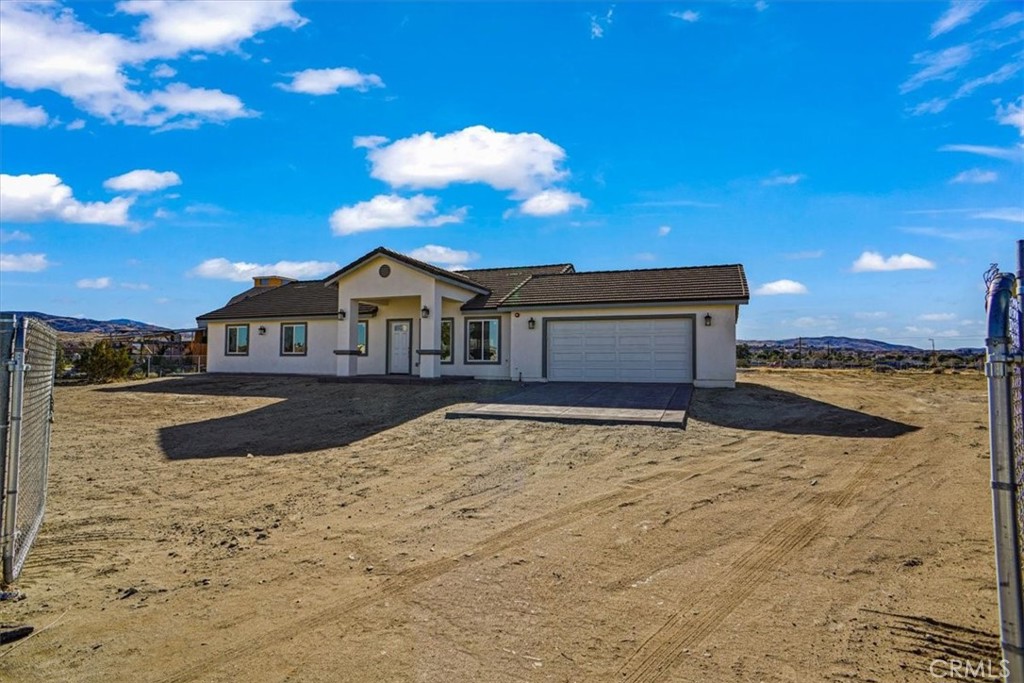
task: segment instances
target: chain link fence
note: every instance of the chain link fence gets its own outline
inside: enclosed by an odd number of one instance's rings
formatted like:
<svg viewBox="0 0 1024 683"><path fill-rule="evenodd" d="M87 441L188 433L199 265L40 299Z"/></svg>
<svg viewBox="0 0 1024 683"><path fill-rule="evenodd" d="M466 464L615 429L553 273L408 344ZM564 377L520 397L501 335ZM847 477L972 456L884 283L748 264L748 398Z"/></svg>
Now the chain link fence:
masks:
<svg viewBox="0 0 1024 683"><path fill-rule="evenodd" d="M3 364L0 391L0 423L3 427L3 437L0 441L0 473L4 485L0 515L0 527L2 531L2 579L4 584L11 584L20 574L29 551L41 527L45 508L50 435L53 412L53 395L57 342L56 331L34 319L9 317L0 319L0 348Z"/></svg>
<svg viewBox="0 0 1024 683"><path fill-rule="evenodd" d="M1021 582L1024 563L1024 373L1024 244L1024 240L1018 242L1018 274L1000 272L995 264L986 275L988 290L987 302L986 373L988 381L989 415L994 528L1002 648L1007 679L1013 683L1024 683L1024 587Z"/></svg>

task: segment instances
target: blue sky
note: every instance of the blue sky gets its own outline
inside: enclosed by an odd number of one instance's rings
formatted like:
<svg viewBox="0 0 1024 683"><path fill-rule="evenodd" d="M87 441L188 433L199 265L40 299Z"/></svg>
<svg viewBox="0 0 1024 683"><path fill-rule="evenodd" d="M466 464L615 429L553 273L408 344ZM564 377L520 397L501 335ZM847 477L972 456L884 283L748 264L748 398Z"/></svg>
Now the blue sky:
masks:
<svg viewBox="0 0 1024 683"><path fill-rule="evenodd" d="M100 318L128 317L171 327L191 327L195 316L221 305L258 273L318 278L381 244L456 269L572 261L580 271L743 262L755 295L741 313L740 337L763 338L840 334L943 347L982 344L983 272L993 260L1010 270L1024 222L1024 13L1016 2L935 2L498 3L150 2L24 4L7 0L0 4L0 271L1 308Z"/></svg>

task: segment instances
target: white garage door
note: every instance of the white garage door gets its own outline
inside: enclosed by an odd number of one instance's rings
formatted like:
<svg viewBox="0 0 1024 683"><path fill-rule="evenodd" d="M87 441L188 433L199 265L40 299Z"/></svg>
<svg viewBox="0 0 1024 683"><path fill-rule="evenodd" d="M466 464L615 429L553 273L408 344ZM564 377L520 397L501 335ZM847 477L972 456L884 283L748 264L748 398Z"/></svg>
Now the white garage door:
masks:
<svg viewBox="0 0 1024 683"><path fill-rule="evenodd" d="M693 382L693 323L692 319L659 319L579 320L549 322L547 330L547 378L553 381Z"/></svg>

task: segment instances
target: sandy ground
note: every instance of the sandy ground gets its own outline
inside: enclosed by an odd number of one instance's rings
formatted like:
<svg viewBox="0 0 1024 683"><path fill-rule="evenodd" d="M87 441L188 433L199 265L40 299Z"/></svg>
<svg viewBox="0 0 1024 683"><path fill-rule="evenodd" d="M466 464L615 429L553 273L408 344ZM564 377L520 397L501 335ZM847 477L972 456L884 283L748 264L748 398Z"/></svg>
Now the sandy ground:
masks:
<svg viewBox="0 0 1024 683"><path fill-rule="evenodd" d="M444 420L446 406L501 395L510 385L476 384L425 387L329 384L303 379L196 377L107 386L58 388L47 521L18 585L28 599L0 604L0 622L51 627L0 651L0 680L20 681L928 681L932 659L999 659L983 376L789 370L743 372L738 390L697 390L687 431L650 427L573 426L519 421Z"/></svg>

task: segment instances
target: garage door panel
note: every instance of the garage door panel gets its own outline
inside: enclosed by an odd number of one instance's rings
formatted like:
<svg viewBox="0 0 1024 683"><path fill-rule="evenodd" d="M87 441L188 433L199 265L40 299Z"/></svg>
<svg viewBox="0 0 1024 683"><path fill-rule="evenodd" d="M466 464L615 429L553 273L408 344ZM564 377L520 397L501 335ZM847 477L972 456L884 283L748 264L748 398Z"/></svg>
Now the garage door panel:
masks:
<svg viewBox="0 0 1024 683"><path fill-rule="evenodd" d="M693 350L693 321L685 318L667 319L580 320L552 321L547 327L548 342L547 372L548 378L555 381L627 381L650 382L692 382Z"/></svg>

